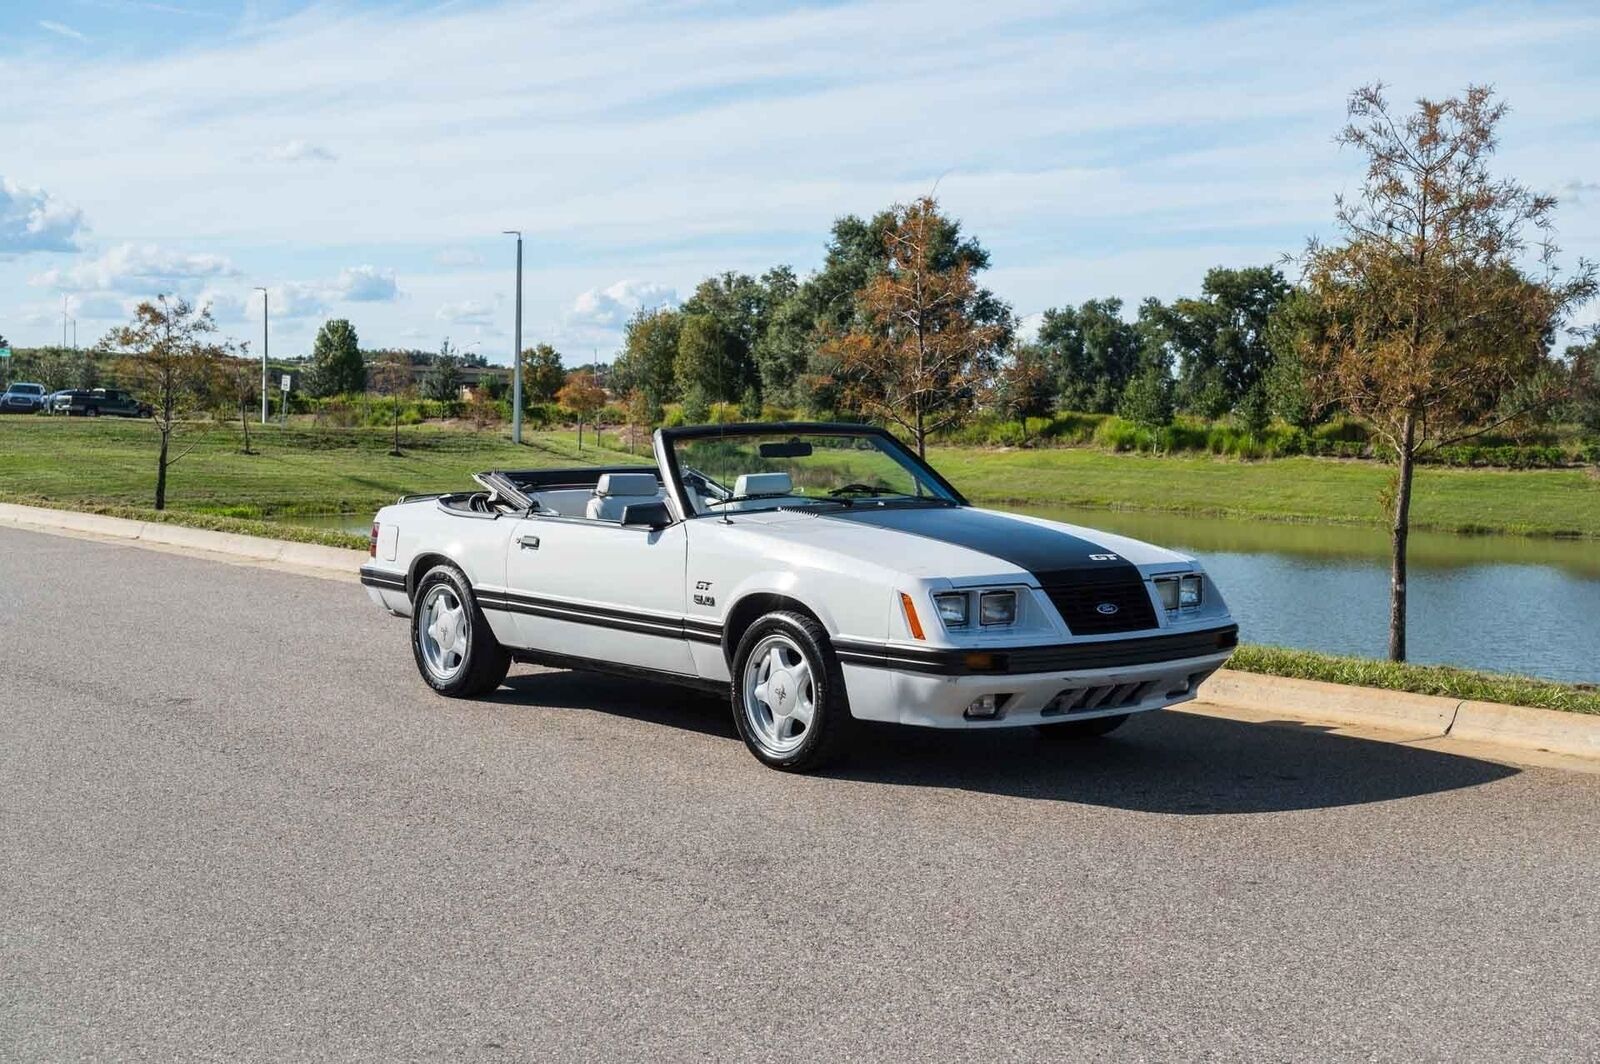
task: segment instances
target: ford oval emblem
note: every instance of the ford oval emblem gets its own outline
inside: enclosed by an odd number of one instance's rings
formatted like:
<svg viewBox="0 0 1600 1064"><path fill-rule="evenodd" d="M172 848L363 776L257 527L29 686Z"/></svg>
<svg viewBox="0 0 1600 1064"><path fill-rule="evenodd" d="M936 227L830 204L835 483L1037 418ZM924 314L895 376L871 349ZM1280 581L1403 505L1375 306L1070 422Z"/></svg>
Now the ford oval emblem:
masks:
<svg viewBox="0 0 1600 1064"><path fill-rule="evenodd" d="M1096 611L1100 614L1107 616L1111 616L1119 613L1119 608L1116 604L1108 602L1102 602L1096 606Z"/></svg>

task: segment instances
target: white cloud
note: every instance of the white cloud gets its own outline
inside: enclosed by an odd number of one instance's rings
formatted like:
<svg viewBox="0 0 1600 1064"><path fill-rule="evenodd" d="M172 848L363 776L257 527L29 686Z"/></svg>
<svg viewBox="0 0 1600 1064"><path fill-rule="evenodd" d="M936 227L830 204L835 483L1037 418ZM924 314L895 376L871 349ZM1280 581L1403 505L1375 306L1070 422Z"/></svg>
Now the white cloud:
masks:
<svg viewBox="0 0 1600 1064"><path fill-rule="evenodd" d="M1558 195L1561 201L1577 205L1582 205L1592 196L1600 194L1600 182L1579 180L1575 179L1567 182L1559 191Z"/></svg>
<svg viewBox="0 0 1600 1064"><path fill-rule="evenodd" d="M174 289L189 281L237 275L239 271L227 257L211 254L177 252L152 244L125 243L114 247L95 259L65 268L53 268L31 277L31 284L67 291L109 291L150 296L160 289Z"/></svg>
<svg viewBox="0 0 1600 1064"><path fill-rule="evenodd" d="M265 152L265 158L272 161L288 163L303 163L332 162L337 160L337 155L325 147L296 138L274 147Z"/></svg>
<svg viewBox="0 0 1600 1064"><path fill-rule="evenodd" d="M38 26L43 29L54 34L81 42L88 42L88 37L79 31L69 26L59 22L50 20L38 20Z"/></svg>
<svg viewBox="0 0 1600 1064"><path fill-rule="evenodd" d="M8 60L0 144L30 145L28 179L73 194L108 243L158 237L171 246L224 249L254 276L304 277L304 261L395 263L407 270L406 298L361 304L361 331L372 343L464 313L510 325L509 302L435 314L509 289L510 251L491 244L508 225L528 230L529 297L526 335L613 336L630 306L610 289L615 277L647 277L684 293L709 273L789 262L803 272L819 264L829 223L842 213L868 213L938 184L944 203L994 255L984 282L1024 314L1094 296L1194 291L1212 250L1266 262L1330 224L1333 196L1360 183L1360 159L1331 145L1348 90L1383 72L1396 79L1394 100L1456 92L1474 79L1498 85L1512 106L1495 168L1540 189L1600 173L1600 127L1572 118L1600 110L1600 68L1589 61L1600 23L1592 4L1536 7L1496 21L1470 5L1419 11L1402 5L1285 3L1230 9L1165 2L1120 8L1031 0L989 5L923 0L910 20L904 3L848 0L822 5L480 2L373 7L365 4L253 5L241 32L220 32L89 55L24 50ZM1600 258L1600 196L1580 181L1561 195L1560 240L1570 254ZM393 56L408 56L427 78L395 78ZM333 278L319 288L324 303L337 302ZM10 281L0 261L0 314ZM73 16L99 42L110 34ZM438 264L428 277L412 255Z"/></svg>
<svg viewBox="0 0 1600 1064"><path fill-rule="evenodd" d="M78 250L80 239L86 227L80 210L62 203L43 190L25 187L0 176L0 256L27 252L46 251L65 252Z"/></svg>
<svg viewBox="0 0 1600 1064"><path fill-rule="evenodd" d="M440 320L451 324L493 326L497 309L495 304L475 299L446 302L437 309L436 317Z"/></svg>
<svg viewBox="0 0 1600 1064"><path fill-rule="evenodd" d="M398 297L399 292L394 270L382 270L367 264L342 270L338 278L330 288L329 294L336 299L353 302L392 302Z"/></svg>
<svg viewBox="0 0 1600 1064"><path fill-rule="evenodd" d="M435 260L438 265L451 268L457 268L481 265L483 261L482 256L469 248L459 247L449 247L443 249L435 256Z"/></svg>
<svg viewBox="0 0 1600 1064"><path fill-rule="evenodd" d="M582 293L576 298L565 319L568 327L589 328L614 331L622 328L637 311L676 305L677 299L675 289L664 285L636 280L622 280L604 288L592 288Z"/></svg>

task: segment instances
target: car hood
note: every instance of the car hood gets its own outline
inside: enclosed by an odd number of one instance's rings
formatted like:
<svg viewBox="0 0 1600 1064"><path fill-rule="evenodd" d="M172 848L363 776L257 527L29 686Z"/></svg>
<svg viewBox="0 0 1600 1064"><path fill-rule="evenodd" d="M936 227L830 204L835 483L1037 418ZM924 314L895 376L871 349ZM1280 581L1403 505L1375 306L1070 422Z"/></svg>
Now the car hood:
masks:
<svg viewBox="0 0 1600 1064"><path fill-rule="evenodd" d="M839 511L793 510L744 514L738 523L764 525L763 531L781 538L917 576L986 579L1015 573L1039 574L1103 568L1121 562L1144 568L1192 564L1192 557L1106 532L1031 517L969 507L859 507Z"/></svg>

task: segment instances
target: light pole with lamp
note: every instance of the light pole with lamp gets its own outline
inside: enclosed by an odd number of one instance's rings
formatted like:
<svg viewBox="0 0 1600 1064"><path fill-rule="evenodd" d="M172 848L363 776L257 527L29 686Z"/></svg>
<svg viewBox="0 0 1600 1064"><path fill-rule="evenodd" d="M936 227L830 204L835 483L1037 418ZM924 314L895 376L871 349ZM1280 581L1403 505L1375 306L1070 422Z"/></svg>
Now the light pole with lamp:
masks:
<svg viewBox="0 0 1600 1064"><path fill-rule="evenodd" d="M260 417L262 425L266 425L268 418L268 396L267 391L268 369L268 322L269 318L268 299L268 289L258 286L253 289L262 293L263 297L263 335L261 373L261 400Z"/></svg>
<svg viewBox="0 0 1600 1064"><path fill-rule="evenodd" d="M512 375L512 442L516 444L522 443L522 378L520 365L522 345L522 317L523 285L522 278L523 240L521 231L507 230L502 235L516 235L516 289L513 357L511 361Z"/></svg>

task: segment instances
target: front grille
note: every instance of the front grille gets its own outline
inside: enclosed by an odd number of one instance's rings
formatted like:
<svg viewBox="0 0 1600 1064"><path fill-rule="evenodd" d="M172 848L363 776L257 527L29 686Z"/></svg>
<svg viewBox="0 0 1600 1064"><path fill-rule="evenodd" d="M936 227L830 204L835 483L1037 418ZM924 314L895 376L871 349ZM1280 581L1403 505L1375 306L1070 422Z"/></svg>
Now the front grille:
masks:
<svg viewBox="0 0 1600 1064"><path fill-rule="evenodd" d="M1039 574L1041 586L1074 635L1092 635L1133 631L1155 628L1158 624L1149 592L1138 570L1130 566L1119 565L1105 570L1068 570ZM1104 613L1099 610L1103 603L1115 606L1114 612Z"/></svg>

